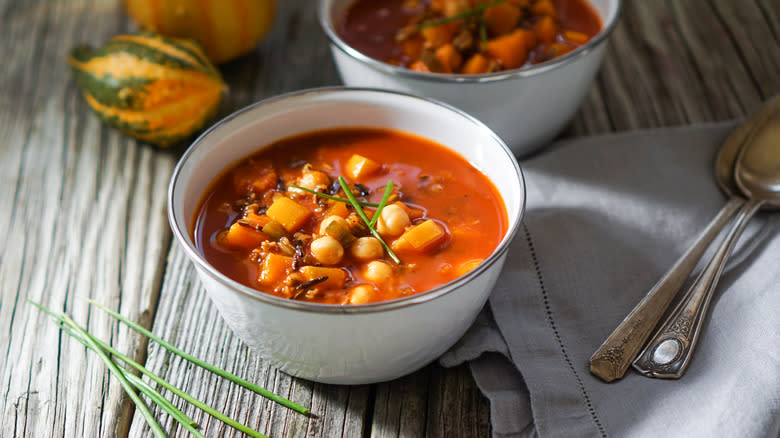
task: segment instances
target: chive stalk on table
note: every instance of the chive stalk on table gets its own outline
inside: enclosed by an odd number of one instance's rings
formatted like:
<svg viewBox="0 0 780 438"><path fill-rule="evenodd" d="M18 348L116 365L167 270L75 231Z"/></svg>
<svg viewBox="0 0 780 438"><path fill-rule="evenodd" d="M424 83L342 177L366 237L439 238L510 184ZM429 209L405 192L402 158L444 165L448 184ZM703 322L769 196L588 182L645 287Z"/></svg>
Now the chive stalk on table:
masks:
<svg viewBox="0 0 780 438"><path fill-rule="evenodd" d="M161 345L169 351L211 372L229 380L277 403L303 414L309 415L310 410L291 401L277 395L257 385L226 371L216 367L187 353L155 335L150 331L136 323L126 318L120 314L91 299L87 299L88 302L122 322L129 327Z"/></svg>
<svg viewBox="0 0 780 438"><path fill-rule="evenodd" d="M55 314L40 304L31 301L29 302L41 310L59 319L79 334L105 364L111 374L117 379L124 390L133 402L146 421L150 429L157 438L166 438L166 434L160 426L144 402L137 393L133 390L133 386L129 382L125 376L125 374L95 342L90 338L88 333L79 326L67 315L59 316Z"/></svg>
<svg viewBox="0 0 780 438"><path fill-rule="evenodd" d="M58 314L40 304L30 301L37 308L54 318L61 330L97 354L117 379L137 407L156 437L164 437L165 433L155 419L144 402L133 389L134 388L149 398L194 436L198 438L204 436L197 430L198 424L177 408L150 385L124 368L119 366L113 359L116 359L137 370L182 399L228 425L255 438L266 438L266 436L219 412L158 376L131 358L125 355L103 341L89 334L66 314ZM92 300L87 301L151 339L170 351L202 367L271 399L302 413L308 414L309 410L229 373L191 356L159 338L144 328L110 309ZM274 397L267 397L268 393Z"/></svg>

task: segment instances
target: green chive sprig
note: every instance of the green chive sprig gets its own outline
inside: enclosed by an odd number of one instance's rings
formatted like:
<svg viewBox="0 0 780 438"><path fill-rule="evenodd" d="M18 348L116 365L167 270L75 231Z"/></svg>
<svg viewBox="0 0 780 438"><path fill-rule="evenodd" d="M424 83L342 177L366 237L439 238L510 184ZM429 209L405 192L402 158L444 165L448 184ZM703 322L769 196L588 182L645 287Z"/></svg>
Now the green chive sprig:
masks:
<svg viewBox="0 0 780 438"><path fill-rule="evenodd" d="M388 180L383 196L379 203L373 216L370 221L369 226L375 226L381 213L383 209L386 205L391 193L393 186L393 180Z"/></svg>
<svg viewBox="0 0 780 438"><path fill-rule="evenodd" d="M401 261L379 234L366 215L358 201L349 189L349 186L346 181L341 175L338 178L342 188L355 209L357 213L367 226L371 234L376 238L377 238L388 254L395 263L400 265ZM386 195L389 196L389 195L386 190ZM378 216L376 212L374 216Z"/></svg>
<svg viewBox="0 0 780 438"><path fill-rule="evenodd" d="M37 303L29 301L41 310L57 318L63 324L68 326L84 340L85 344L91 348L105 364L111 374L117 379L124 390L141 413L156 438L166 438L166 434L156 420L144 402L140 397L133 389L125 374L111 358L90 338L89 334L78 325L67 315L56 315L48 309Z"/></svg>
<svg viewBox="0 0 780 438"><path fill-rule="evenodd" d="M450 22L466 18L480 13L489 8L505 2L508 0L496 0L489 3L479 5L462 13L436 20L422 23L417 27L420 30L441 25Z"/></svg>
<svg viewBox="0 0 780 438"><path fill-rule="evenodd" d="M148 398L166 412L184 428L197 438L204 437L198 430L199 424L182 412L150 385L124 368L119 366L114 360L118 360L142 373L161 386L222 422L250 436L257 438L267 438L266 436L219 412L158 376L131 358L123 354L105 342L92 336L65 314L58 314L40 304L30 301L33 305L53 318L61 330L97 354L120 383L147 422L154 435L159 438L166 437L165 433L155 419L144 402L133 389L134 388ZM193 357L159 338L144 328L110 309L92 300L87 301L139 332L154 340L170 351L202 367L283 405L305 414L309 414L310 410L276 395L260 387Z"/></svg>
<svg viewBox="0 0 780 438"><path fill-rule="evenodd" d="M255 384L245 380L231 373L216 367L193 356L176 347L160 338L145 328L114 311L93 300L87 299L90 303L122 322L134 330L140 333L159 344L171 352L211 372L229 380L277 403L303 414L309 414L310 410L291 401L277 395Z"/></svg>
<svg viewBox="0 0 780 438"><path fill-rule="evenodd" d="M294 188L328 199L339 202L350 204L351 202L350 200L330 195L303 187L296 185L292 184L288 186ZM361 206L364 206L377 208L379 204L361 201L358 201Z"/></svg>

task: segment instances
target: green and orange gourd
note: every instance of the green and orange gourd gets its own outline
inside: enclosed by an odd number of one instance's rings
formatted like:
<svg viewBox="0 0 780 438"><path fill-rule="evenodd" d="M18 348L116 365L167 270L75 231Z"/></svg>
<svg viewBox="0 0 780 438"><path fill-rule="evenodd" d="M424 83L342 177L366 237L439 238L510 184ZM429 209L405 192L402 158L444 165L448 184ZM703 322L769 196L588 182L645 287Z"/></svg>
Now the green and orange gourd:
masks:
<svg viewBox="0 0 780 438"><path fill-rule="evenodd" d="M156 34L145 33L130 35L120 35L113 38L103 47L98 49L82 46L75 48L67 58L88 104L103 121L127 135L163 147L168 146L189 136L204 126L216 113L226 87L219 72L196 43L189 40L163 37Z"/></svg>

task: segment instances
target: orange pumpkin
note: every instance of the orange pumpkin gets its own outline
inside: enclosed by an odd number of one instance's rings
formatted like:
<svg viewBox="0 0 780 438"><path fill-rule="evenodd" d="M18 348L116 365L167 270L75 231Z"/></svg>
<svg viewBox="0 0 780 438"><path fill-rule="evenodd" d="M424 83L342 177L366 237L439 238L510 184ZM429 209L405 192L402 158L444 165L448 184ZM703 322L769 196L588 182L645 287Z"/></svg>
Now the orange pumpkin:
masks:
<svg viewBox="0 0 780 438"><path fill-rule="evenodd" d="M247 53L252 50L268 31L272 25L276 9L276 0L124 0L128 12L143 28L166 36L191 38L197 41L203 48L209 58L216 63L225 62Z"/></svg>

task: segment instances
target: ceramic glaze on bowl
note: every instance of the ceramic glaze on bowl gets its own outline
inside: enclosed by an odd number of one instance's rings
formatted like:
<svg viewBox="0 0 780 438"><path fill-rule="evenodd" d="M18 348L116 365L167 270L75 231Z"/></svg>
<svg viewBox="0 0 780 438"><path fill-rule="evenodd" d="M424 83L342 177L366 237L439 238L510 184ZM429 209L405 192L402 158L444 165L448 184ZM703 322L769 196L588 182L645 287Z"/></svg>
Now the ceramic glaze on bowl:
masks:
<svg viewBox="0 0 780 438"><path fill-rule="evenodd" d="M319 9L320 22L331 43L331 50L340 75L344 83L349 86L372 87L399 91L434 98L461 108L484 122L503 138L516 155L525 155L543 146L562 130L575 114L603 60L608 37L617 22L621 0L589 0L602 18L604 28L586 44L567 54L535 66L483 75L465 75L422 73L391 65L369 57L346 44L335 31L334 24L343 18L347 9L356 0L320 0Z"/></svg>
<svg viewBox="0 0 780 438"><path fill-rule="evenodd" d="M205 289L226 322L239 337L264 358L285 372L300 377L325 383L356 384L384 381L410 373L433 361L460 338L484 305L504 262L509 244L518 229L524 207L525 187L520 169L511 152L495 133L480 122L460 111L441 103L404 94L375 90L334 87L297 92L260 102L237 112L218 123L196 140L177 165L169 189L169 220L177 240L194 264ZM462 155L492 181L500 192L507 210L508 230L493 253L474 270L451 282L406 298L357 306L342 306L300 302L262 293L233 281L208 264L195 246L191 235L192 221L199 201L213 179L236 161L282 138L307 132L336 127L367 127L386 128L415 134L437 142Z"/></svg>

